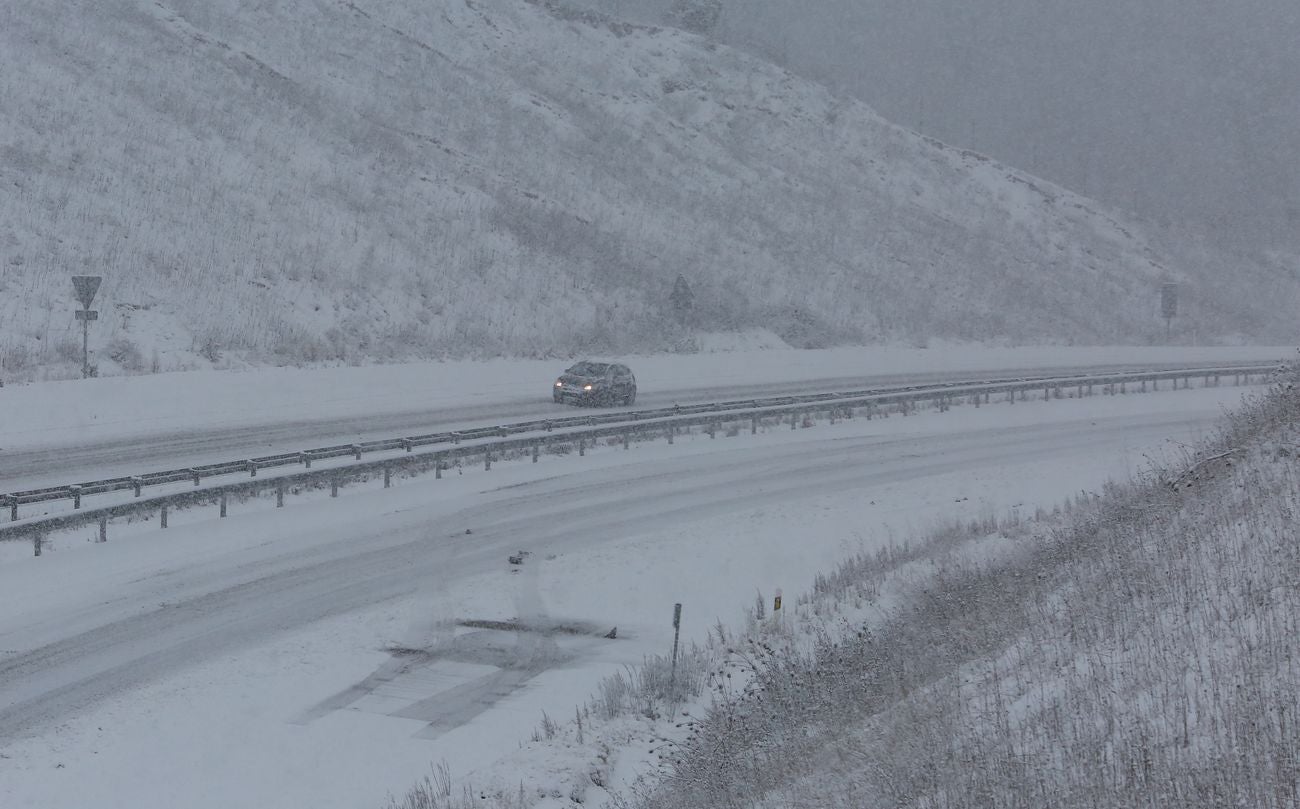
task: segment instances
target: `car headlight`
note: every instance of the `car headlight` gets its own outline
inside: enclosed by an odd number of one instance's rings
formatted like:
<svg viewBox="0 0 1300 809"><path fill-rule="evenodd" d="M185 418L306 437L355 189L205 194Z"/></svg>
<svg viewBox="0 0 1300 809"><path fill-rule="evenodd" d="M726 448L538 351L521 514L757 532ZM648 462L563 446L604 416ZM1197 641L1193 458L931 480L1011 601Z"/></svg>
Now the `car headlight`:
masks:
<svg viewBox="0 0 1300 809"><path fill-rule="evenodd" d="M590 391L593 389L593 385L589 384L583 387L584 392L585 391Z"/></svg>
<svg viewBox="0 0 1300 809"><path fill-rule="evenodd" d="M563 385L562 381L556 381L555 383L555 387L557 388L561 388L564 386Z"/></svg>

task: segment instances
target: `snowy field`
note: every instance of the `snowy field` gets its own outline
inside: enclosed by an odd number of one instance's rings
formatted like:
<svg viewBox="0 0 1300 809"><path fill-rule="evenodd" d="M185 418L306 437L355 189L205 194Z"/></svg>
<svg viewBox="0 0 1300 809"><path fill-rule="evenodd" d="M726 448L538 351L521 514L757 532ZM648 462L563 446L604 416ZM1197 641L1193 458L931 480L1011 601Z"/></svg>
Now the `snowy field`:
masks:
<svg viewBox="0 0 1300 809"><path fill-rule="evenodd" d="M1145 468L1148 459L1192 440L1247 389L1223 388L974 408L731 437L690 439L546 458L539 464L503 463L436 480L428 476L346 490L340 498L294 498L283 511L262 500L237 504L224 522L206 510L177 514L166 532L144 524L120 527L106 545L73 536L39 558L5 554L0 582L0 807L84 807L380 806L441 763L462 782L536 785L566 766L583 766L585 752L528 742L545 714L561 721L590 697L602 677L670 649L672 604L683 603L683 641L700 642L718 620L736 629L758 592L796 595L851 550L878 547L946 520L1032 510ZM132 391L44 414L47 429L69 413L94 413L88 435L105 441L148 430L159 412L142 402L133 419L126 403L145 389L170 390L172 403L240 384L280 391L276 404L252 414L178 413L177 423L255 424L293 406L313 415L361 414L370 407L405 409L439 385L411 382L410 367L196 376L182 385L167 377L96 381ZM1158 361L1129 349L1088 352L1055 350L990 352L977 357L921 352L893 363L824 353L740 354L635 361L647 392L671 375L679 391L775 381L893 373ZM544 392L552 370L548 364L430 366L449 372L440 401L461 405L477 397L447 380L479 380L489 401L533 375ZM514 619L571 628L561 634L503 631L464 624ZM626 782L647 760L639 753L623 755L618 780ZM1256 349L1210 360L1281 359L1287 352ZM6 440L40 437L11 427L11 409L3 419ZM518 567L506 560L521 549L530 553ZM416 666L401 650L423 650ZM35 386L2 391L32 397Z"/></svg>

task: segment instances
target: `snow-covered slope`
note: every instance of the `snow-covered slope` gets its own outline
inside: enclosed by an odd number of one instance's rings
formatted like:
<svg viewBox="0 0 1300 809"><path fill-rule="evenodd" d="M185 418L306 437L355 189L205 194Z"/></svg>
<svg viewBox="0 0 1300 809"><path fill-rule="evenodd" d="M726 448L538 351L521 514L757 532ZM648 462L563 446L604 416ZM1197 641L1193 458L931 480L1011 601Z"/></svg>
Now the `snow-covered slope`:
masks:
<svg viewBox="0 0 1300 809"><path fill-rule="evenodd" d="M682 273L695 291L694 321L714 330L768 327L794 346L878 340L1145 341L1159 332L1157 282L1187 279L1152 251L1142 235L1088 201L971 153L922 138L761 61L675 30L627 25L537 0L290 0L269 4L214 0L14 0L0 6L0 125L0 370L12 379L80 365L69 274L104 275L93 341L101 371L166 369L236 357L281 363L418 356L542 355L691 345L667 301L674 279ZM1185 300L1184 312L1203 338L1238 332L1262 336L1276 323L1260 312Z"/></svg>

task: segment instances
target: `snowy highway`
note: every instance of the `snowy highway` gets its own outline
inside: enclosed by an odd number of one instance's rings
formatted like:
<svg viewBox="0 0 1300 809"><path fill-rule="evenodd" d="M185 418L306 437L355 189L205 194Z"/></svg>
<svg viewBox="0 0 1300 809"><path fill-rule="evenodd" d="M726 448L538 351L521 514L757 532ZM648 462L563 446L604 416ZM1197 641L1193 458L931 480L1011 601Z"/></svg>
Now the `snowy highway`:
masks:
<svg viewBox="0 0 1300 809"><path fill-rule="evenodd" d="M1046 505L1144 467L1146 455L1195 437L1245 390L1224 388L951 411L708 439L544 458L541 464L507 463L435 481L426 476L401 481L391 490L361 487L338 498L302 498L280 511L258 500L241 505L227 521L183 511L166 532L139 524L104 546L71 539L40 558L8 556L0 566L0 803L7 807L80 806L86 794L112 795L99 806L376 805L444 759L458 772L481 772L528 734L543 709L562 715L593 692L601 675L665 648L669 633L663 613L675 600L688 604L687 639L700 640L715 619L733 623L757 590L779 585L796 594L856 543L869 548L944 519L983 517ZM517 619L592 628L566 637L511 632L504 647L463 622ZM397 647L428 653L424 679L385 693ZM471 649L454 660L434 653L457 645ZM505 557L528 550L526 564L512 570ZM601 640L598 633L616 625L619 640Z"/></svg>

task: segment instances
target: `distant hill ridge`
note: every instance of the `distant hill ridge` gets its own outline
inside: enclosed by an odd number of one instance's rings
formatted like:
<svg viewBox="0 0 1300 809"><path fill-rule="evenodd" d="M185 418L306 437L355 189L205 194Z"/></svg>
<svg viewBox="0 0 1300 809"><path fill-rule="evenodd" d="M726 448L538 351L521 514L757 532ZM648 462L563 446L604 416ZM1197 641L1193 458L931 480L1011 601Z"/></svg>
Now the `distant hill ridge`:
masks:
<svg viewBox="0 0 1300 809"><path fill-rule="evenodd" d="M156 370L226 359L281 363L443 356L557 355L690 348L692 330L770 329L792 345L925 340L1104 343L1163 340L1157 289L1163 279L1206 290L1214 262L1171 261L1140 228L1072 193L984 158L894 127L866 108L746 55L674 29L631 25L547 0L361 0L333 3L287 0L254 8L210 0L13 0L0 6L0 108L19 112L0 119L0 371L13 377L80 363L69 274L104 275L92 345L105 370ZM1187 295L1182 313L1198 340L1278 334L1288 326L1271 305L1295 289L1278 279L1268 295L1250 295L1250 268L1237 268L1240 294ZM694 305L684 323L668 298L679 274L690 284Z"/></svg>

